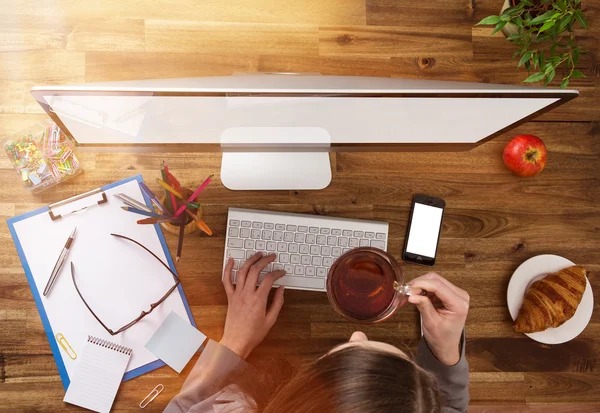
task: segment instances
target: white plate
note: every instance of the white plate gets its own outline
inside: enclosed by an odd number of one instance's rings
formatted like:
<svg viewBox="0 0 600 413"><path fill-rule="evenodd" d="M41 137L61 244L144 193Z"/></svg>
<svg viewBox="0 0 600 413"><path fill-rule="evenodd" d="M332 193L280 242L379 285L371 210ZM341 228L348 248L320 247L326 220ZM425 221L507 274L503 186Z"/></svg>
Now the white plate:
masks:
<svg viewBox="0 0 600 413"><path fill-rule="evenodd" d="M542 278L549 273L552 273L576 264L567 259L556 255L540 255L531 258L520 265L513 274L510 280L507 293L507 303L510 314L513 320L515 320L523 301L526 290L530 284L537 280ZM591 286L586 277L586 287L581 301L573 317L557 328L550 328L544 331L534 333L526 334L530 338L541 343L548 344L560 344L571 340L578 336L586 327L591 319L593 308L593 296Z"/></svg>

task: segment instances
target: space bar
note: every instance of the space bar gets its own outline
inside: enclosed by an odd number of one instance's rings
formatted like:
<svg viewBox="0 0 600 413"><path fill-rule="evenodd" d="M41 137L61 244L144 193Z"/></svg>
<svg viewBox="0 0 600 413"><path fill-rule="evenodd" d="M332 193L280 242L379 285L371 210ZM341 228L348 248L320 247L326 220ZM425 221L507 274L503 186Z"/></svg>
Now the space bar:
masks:
<svg viewBox="0 0 600 413"><path fill-rule="evenodd" d="M317 278L302 277L288 276L283 276L274 283L275 286L283 285L291 287L301 288L304 289L325 290L325 279Z"/></svg>

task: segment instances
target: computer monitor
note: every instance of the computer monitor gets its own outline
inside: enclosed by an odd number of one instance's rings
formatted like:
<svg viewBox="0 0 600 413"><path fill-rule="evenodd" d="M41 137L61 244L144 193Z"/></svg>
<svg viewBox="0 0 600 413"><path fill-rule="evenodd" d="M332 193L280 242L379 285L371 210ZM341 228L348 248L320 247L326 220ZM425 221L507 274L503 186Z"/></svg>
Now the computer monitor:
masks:
<svg viewBox="0 0 600 413"><path fill-rule="evenodd" d="M468 150L577 96L578 91L488 84L382 78L305 75L259 74L179 79L147 80L71 85L33 87L31 93L53 120L83 148L116 150L173 151L223 151L221 180L229 189L322 189L332 180L328 151L396 151L400 150L451 151Z"/></svg>

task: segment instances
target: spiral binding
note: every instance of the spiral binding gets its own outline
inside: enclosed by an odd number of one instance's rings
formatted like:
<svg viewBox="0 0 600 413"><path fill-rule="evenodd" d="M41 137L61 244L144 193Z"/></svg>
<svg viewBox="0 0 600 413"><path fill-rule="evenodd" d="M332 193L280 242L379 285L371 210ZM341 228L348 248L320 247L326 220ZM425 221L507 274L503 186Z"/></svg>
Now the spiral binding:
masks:
<svg viewBox="0 0 600 413"><path fill-rule="evenodd" d="M124 354L131 355L133 349L123 346L92 336L88 336L88 342L95 344L99 346L113 350Z"/></svg>

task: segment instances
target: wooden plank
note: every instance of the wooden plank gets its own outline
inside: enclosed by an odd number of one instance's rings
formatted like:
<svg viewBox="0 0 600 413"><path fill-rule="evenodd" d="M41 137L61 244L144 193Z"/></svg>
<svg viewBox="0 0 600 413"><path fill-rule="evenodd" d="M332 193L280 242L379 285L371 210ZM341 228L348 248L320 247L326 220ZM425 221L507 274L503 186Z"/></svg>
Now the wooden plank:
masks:
<svg viewBox="0 0 600 413"><path fill-rule="evenodd" d="M528 373L525 373L525 380L528 387L526 401L529 403L571 403L576 400L579 404L593 403L597 404L598 393L597 390L600 383L600 376L596 373L576 373L572 372L552 373Z"/></svg>
<svg viewBox="0 0 600 413"><path fill-rule="evenodd" d="M473 17L476 7L475 3L467 0L457 1L451 1L437 0L425 2L414 2L407 0L366 0L366 7L367 25L413 27L423 30L426 28L437 27L455 28L460 27L469 31L473 23ZM440 18L439 11L444 10L443 18Z"/></svg>
<svg viewBox="0 0 600 413"><path fill-rule="evenodd" d="M478 402L493 403L503 403L510 404L525 403L526 399L525 374L517 372L471 372L469 388L471 399Z"/></svg>

